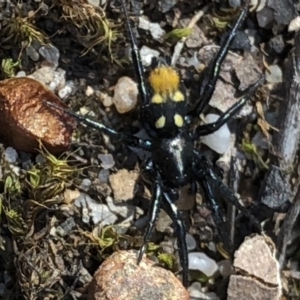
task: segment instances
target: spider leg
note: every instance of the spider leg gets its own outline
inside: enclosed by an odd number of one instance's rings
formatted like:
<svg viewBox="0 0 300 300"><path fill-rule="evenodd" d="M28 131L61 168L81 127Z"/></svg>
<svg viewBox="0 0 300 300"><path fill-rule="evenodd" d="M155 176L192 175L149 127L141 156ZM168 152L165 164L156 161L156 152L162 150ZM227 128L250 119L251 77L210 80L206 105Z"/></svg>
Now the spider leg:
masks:
<svg viewBox="0 0 300 300"><path fill-rule="evenodd" d="M162 200L162 188L160 180L158 176L154 183L154 189L153 187L154 192L152 194L151 204L150 213L149 223L147 227L146 231L144 235L143 245L139 251L138 257L137 264L139 264L146 250L148 241L152 232L157 218L159 213L160 207Z"/></svg>
<svg viewBox="0 0 300 300"><path fill-rule="evenodd" d="M142 106L146 106L149 102L149 97L147 91L145 80L144 71L141 61L141 58L139 50L137 46L136 40L131 27L128 14L124 0L121 0L125 17L125 21L128 33L130 39L131 49L131 53L133 64L135 69L135 73L136 79L138 83L139 96L140 96Z"/></svg>
<svg viewBox="0 0 300 300"><path fill-rule="evenodd" d="M126 135L106 126L103 124L92 120L83 116L77 114L68 109L64 108L61 107L51 102L45 101L44 102L50 107L52 107L74 117L78 122L83 123L90 127L100 131L109 136L120 140L127 144L128 146L137 147L141 148L145 150L151 150L152 144L153 143L149 140L143 140L133 136Z"/></svg>
<svg viewBox="0 0 300 300"><path fill-rule="evenodd" d="M169 193L165 192L163 194L163 199L162 204L163 208L168 214L171 218L174 223L177 234L177 240L179 252L180 261L183 271L182 279L184 287L188 287L188 253L186 241L186 231L185 226L181 218L180 213L177 207L174 203Z"/></svg>
<svg viewBox="0 0 300 300"><path fill-rule="evenodd" d="M260 222L250 213L248 209L241 205L237 198L235 196L232 192L221 180L221 179L216 176L212 169L211 169L209 173L209 180L213 188L218 189L222 195L222 197L233 205L244 214L257 229L261 232L262 232L262 228Z"/></svg>
<svg viewBox="0 0 300 300"><path fill-rule="evenodd" d="M250 213L248 209L241 205L238 200L229 188L222 182L221 178L218 177L205 157L198 152L194 151L198 159L198 163L193 165L193 170L196 176L204 188L204 192L209 193L207 194L214 196L214 190L219 191L222 196L225 200L233 205L245 215L257 229L261 232L262 228L260 222ZM198 165L201 165L201 169L199 169ZM217 203L214 200L212 203L213 204ZM210 197L212 198L208 200L214 199L214 197Z"/></svg>
<svg viewBox="0 0 300 300"><path fill-rule="evenodd" d="M205 196L205 198L208 203L208 205L212 212L212 216L214 221L220 237L226 248L227 249L231 251L232 245L230 244L230 240L228 235L227 230L226 218L224 212L219 204L217 199L216 198L215 192L209 180L207 180L206 176L199 176L199 172L197 177L198 181L201 186Z"/></svg>
<svg viewBox="0 0 300 300"><path fill-rule="evenodd" d="M222 114L216 122L211 123L198 126L195 130L194 136L193 137L195 140L201 137L212 133L216 131L231 119L246 103L251 97L254 93L259 85L264 81L264 77L262 77L256 82L248 88L240 100L231 107L224 113Z"/></svg>
<svg viewBox="0 0 300 300"><path fill-rule="evenodd" d="M210 71L208 75L204 80L206 83L204 88L200 92L200 96L196 102L195 106L191 114L199 116L199 114L203 111L204 107L208 104L213 94L218 78L220 72L221 66L227 54L232 43L239 28L246 17L248 12L248 6L246 2L238 18L235 22L227 36L224 40L220 46L220 49L216 57L209 68Z"/></svg>

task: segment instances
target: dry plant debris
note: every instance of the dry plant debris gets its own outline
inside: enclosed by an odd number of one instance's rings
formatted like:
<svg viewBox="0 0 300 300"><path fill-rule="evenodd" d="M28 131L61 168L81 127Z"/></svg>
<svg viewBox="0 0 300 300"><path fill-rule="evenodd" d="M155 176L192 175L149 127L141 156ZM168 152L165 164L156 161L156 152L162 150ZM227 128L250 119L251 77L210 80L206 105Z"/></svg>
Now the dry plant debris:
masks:
<svg viewBox="0 0 300 300"><path fill-rule="evenodd" d="M79 0L75 1L71 0L59 0L58 3L61 7L62 13L62 18L68 22L68 26L70 33L74 35L80 44L81 43L87 49L81 54L85 55L90 51L96 46L99 45L102 47L106 44L108 48L111 55L111 44L116 40L117 36L117 32L112 28L112 24L107 18L104 10L99 6L95 6L91 4L86 0Z"/></svg>
<svg viewBox="0 0 300 300"><path fill-rule="evenodd" d="M0 134L8 144L18 150L29 152L37 152L40 140L51 153L61 153L69 148L71 141L72 133L75 127L75 121L70 117L48 107L44 102L44 100L55 103L63 107L66 107L62 101L54 94L37 81L29 78L12 78L0 82L0 109L1 113L0 124Z"/></svg>
<svg viewBox="0 0 300 300"><path fill-rule="evenodd" d="M49 44L49 38L36 27L32 22L34 19L34 15L31 17L24 17L18 16L14 18L8 19L4 21L3 28L2 36L4 37L1 41L5 48L9 48L13 44L20 44L26 42L28 47L34 40L42 44Z"/></svg>
<svg viewBox="0 0 300 300"><path fill-rule="evenodd" d="M43 163L38 163L31 167L27 172L28 177L28 181L27 181L31 198L38 201L50 199L61 193L65 191L67 187L71 186L75 177L78 177L79 170L76 166L72 166L69 157L62 158L58 158L53 155L42 145L40 145L40 152L45 160Z"/></svg>
<svg viewBox="0 0 300 300"><path fill-rule="evenodd" d="M175 277L173 273L159 267L155 266L154 262L144 257L138 267L136 263L137 255L135 251L119 251L107 258L96 272L89 288L89 300L129 300L148 299L171 300L189 300L190 298L188 293L179 280Z"/></svg>

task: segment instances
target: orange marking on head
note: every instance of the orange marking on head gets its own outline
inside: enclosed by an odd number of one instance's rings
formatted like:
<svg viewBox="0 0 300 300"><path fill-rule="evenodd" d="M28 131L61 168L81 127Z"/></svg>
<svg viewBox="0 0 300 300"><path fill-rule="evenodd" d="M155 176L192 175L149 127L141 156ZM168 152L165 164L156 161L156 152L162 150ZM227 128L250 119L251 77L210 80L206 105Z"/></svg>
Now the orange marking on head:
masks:
<svg viewBox="0 0 300 300"><path fill-rule="evenodd" d="M169 95L175 93L179 88L180 78L176 70L168 66L161 66L163 67L158 67L153 70L150 74L149 79L150 84L153 89L155 93L163 95Z"/></svg>

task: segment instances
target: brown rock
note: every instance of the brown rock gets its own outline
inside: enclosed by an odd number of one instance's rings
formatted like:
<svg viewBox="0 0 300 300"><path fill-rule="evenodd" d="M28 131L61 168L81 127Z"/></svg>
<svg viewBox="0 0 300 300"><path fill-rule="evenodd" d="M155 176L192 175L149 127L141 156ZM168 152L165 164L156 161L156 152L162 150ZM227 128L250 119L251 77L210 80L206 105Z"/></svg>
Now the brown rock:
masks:
<svg viewBox="0 0 300 300"><path fill-rule="evenodd" d="M58 110L48 107L44 100L54 103L64 108L67 107L58 97L36 80L24 77L25 78L14 78L5 80L0 82L0 110L1 114L0 123L0 134L4 142L18 150L29 152L36 152L39 146L38 140L40 140L49 151L54 154L63 152L70 146L72 133L76 125L76 121L71 117Z"/></svg>
<svg viewBox="0 0 300 300"><path fill-rule="evenodd" d="M104 262L96 272L92 281L89 287L89 293L88 300L141 300L145 299L154 300L189 300L190 298L188 293L179 280L171 272L159 267L155 266L152 261L144 257L138 267L137 262L137 254L133 251L120 251L115 253L108 258Z"/></svg>

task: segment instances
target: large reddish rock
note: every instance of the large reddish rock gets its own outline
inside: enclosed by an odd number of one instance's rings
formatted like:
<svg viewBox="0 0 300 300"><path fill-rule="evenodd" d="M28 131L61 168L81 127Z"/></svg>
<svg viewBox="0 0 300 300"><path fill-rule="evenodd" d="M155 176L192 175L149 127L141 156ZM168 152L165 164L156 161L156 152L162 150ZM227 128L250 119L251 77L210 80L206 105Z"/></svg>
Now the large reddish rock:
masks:
<svg viewBox="0 0 300 300"><path fill-rule="evenodd" d="M39 147L39 139L52 154L57 154L67 150L70 145L73 131L76 125L76 121L70 116L58 110L47 106L44 100L54 103L64 108L67 106L54 94L39 82L30 78L25 77L23 78L14 78L5 80L0 82L0 136L6 144L13 147L18 150L29 152L35 152Z"/></svg>
<svg viewBox="0 0 300 300"><path fill-rule="evenodd" d="M155 265L155 263L144 256L138 267L137 262L137 254L133 251L118 251L107 258L96 272L92 281L89 287L89 293L88 300L134 300L138 299L161 300L189 300L190 298L188 293L179 280L175 277L173 273Z"/></svg>

